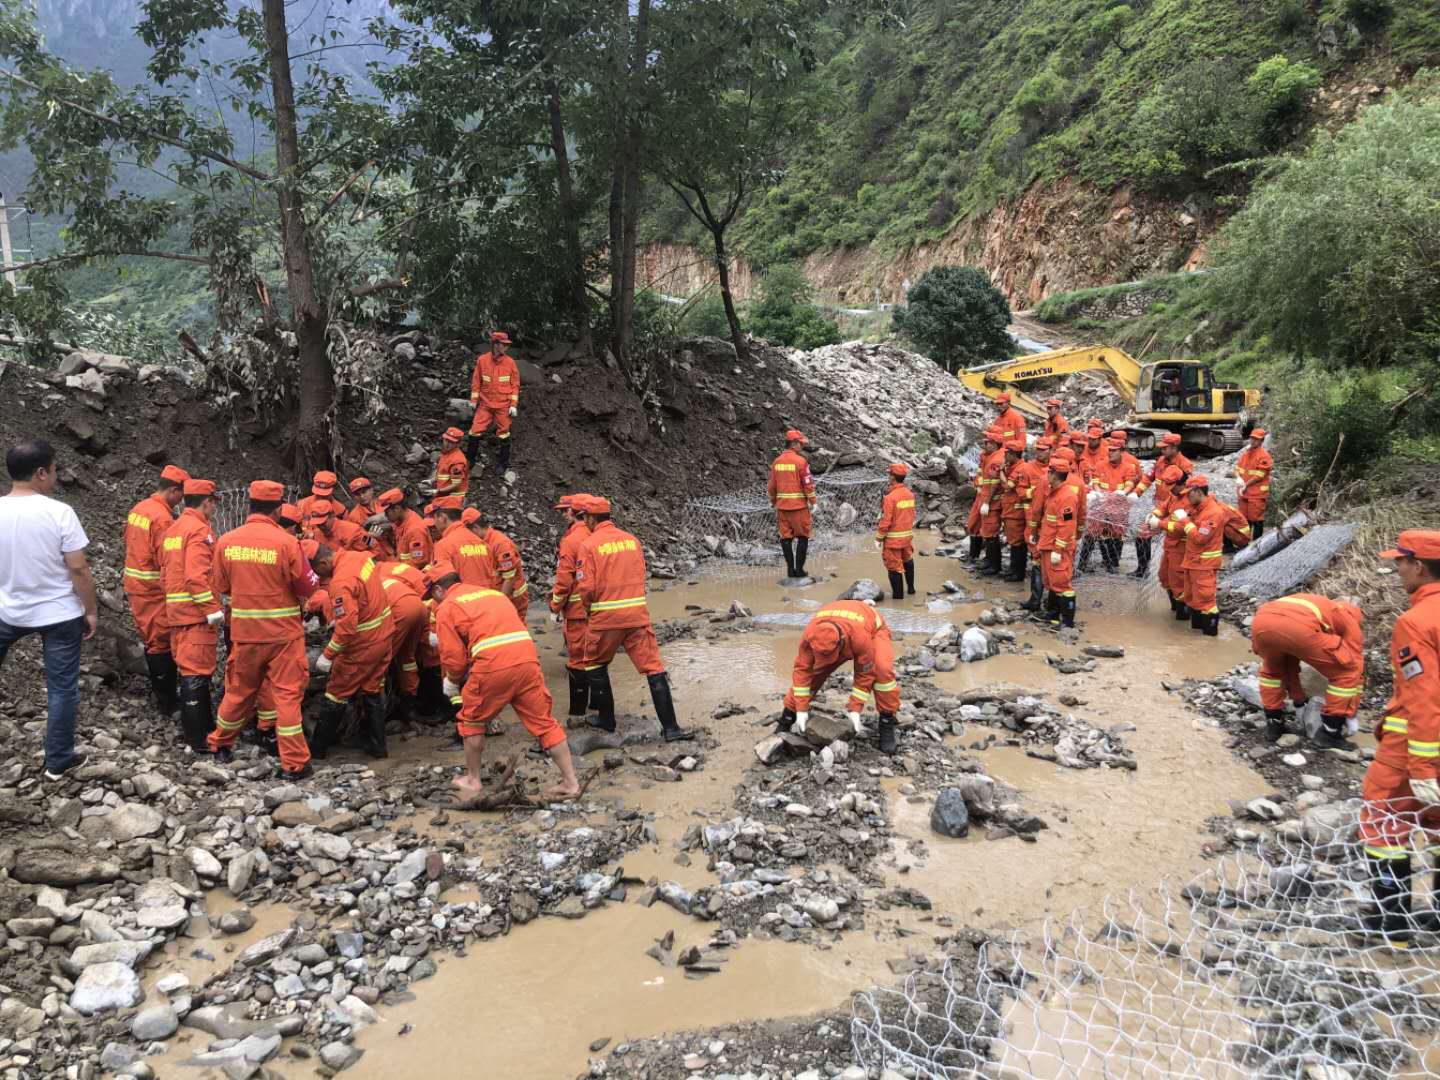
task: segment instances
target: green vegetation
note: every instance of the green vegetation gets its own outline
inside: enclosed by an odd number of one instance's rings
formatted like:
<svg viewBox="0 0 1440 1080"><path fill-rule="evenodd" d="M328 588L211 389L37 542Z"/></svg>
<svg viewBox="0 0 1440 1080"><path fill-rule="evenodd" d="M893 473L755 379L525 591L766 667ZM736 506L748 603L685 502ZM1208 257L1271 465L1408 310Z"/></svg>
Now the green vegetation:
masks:
<svg viewBox="0 0 1440 1080"><path fill-rule="evenodd" d="M966 367L1009 359L1016 349L1006 329L1012 316L1004 295L990 282L989 275L979 268L941 266L927 271L908 293L908 304L893 309L894 328L951 373Z"/></svg>
<svg viewBox="0 0 1440 1080"><path fill-rule="evenodd" d="M772 266L760 282L760 299L750 306L749 328L755 335L771 342L803 349L811 349L840 341L839 326L814 304L812 288L798 267L788 264Z"/></svg>
<svg viewBox="0 0 1440 1080"><path fill-rule="evenodd" d="M1440 9L1430 0L1124 0L915 0L904 26L877 25L839 31L820 73L824 109L809 138L791 155L786 172L751 209L738 228L747 256L757 265L800 258L812 251L871 243L896 251L942 235L966 215L984 211L1033 184L1071 177L1108 189L1122 182L1165 194L1182 194L1201 205L1239 192L1252 168L1247 163L1290 146L1314 118L1311 102L1321 79L1380 51L1412 68L1440 61Z"/></svg>

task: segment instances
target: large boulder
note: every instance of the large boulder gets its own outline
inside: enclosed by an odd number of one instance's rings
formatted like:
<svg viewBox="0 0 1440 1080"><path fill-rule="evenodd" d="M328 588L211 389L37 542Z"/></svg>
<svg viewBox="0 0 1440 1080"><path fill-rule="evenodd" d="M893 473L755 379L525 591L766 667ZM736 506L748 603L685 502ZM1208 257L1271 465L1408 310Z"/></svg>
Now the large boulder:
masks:
<svg viewBox="0 0 1440 1080"><path fill-rule="evenodd" d="M946 787L941 790L932 809L931 820L931 829L941 835L953 838L965 838L969 831L969 814L963 793L957 787Z"/></svg>

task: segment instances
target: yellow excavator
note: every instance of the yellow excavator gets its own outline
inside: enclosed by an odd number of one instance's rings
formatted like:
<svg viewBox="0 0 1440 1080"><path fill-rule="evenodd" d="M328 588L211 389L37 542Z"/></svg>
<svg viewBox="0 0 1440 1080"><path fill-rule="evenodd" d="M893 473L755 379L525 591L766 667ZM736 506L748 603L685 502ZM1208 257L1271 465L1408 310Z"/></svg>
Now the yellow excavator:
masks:
<svg viewBox="0 0 1440 1080"><path fill-rule="evenodd" d="M1239 448L1253 425L1253 416L1262 392L1216 381L1211 366L1196 360L1174 359L1142 364L1120 349L1106 346L1085 346L1036 353L959 372L959 378L967 387L994 399L1000 392L1010 392L1013 406L1028 416L1041 420L1047 416L1045 407L1018 387L1023 382L1083 372L1100 372L1133 411L1138 427L1126 426L1132 448L1142 452L1155 450L1159 437L1168 431L1180 432L1186 449L1222 454ZM1085 418L1070 418L1072 424Z"/></svg>

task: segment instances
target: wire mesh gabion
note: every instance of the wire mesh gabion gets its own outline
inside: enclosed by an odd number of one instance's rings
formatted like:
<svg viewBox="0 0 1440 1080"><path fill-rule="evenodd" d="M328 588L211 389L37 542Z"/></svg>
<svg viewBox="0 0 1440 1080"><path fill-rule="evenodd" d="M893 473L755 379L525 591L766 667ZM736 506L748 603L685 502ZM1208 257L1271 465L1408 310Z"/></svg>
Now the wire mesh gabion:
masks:
<svg viewBox="0 0 1440 1080"><path fill-rule="evenodd" d="M244 523L249 513L249 495L247 487L220 490L216 493L218 504L211 520L211 531L217 539L227 532L237 528ZM285 502L295 502L301 496L298 488L293 485L285 485Z"/></svg>
<svg viewBox="0 0 1440 1080"><path fill-rule="evenodd" d="M943 991L934 993L935 973L916 972L899 989L878 989L855 997L850 1035L858 1062L866 1066L912 1070L917 1076L953 1078L986 1075L1079 1077L1285 1077L1300 1080L1363 1080L1436 1074L1440 1061L1440 975L1431 952L1385 948L1363 929L1373 903L1374 863L1355 841L1362 806L1358 800L1319 807L1275 840L1224 857L1186 886L1108 898L1099 912L1046 921L1033 948L1023 933L985 944L974 970L961 970L952 959L938 975ZM1415 873L1414 911L1422 911L1434 900ZM1435 945L1438 936L1416 931L1415 945ZM1398 805L1391 822L1415 818Z"/></svg>
<svg viewBox="0 0 1440 1080"><path fill-rule="evenodd" d="M773 562L778 555L775 511L763 490L715 494L687 501L682 520L681 533L702 542L718 557L739 562ZM845 536L870 529L878 518L880 504L889 483L887 476L859 468L834 471L815 478L817 499L813 512L812 551L837 550L845 546Z"/></svg>
<svg viewBox="0 0 1440 1080"><path fill-rule="evenodd" d="M1315 527L1297 540L1261 561L1232 572L1226 576L1225 587L1257 600L1269 600L1292 592L1328 565L1349 546L1358 531L1358 525L1351 523L1333 523Z"/></svg>

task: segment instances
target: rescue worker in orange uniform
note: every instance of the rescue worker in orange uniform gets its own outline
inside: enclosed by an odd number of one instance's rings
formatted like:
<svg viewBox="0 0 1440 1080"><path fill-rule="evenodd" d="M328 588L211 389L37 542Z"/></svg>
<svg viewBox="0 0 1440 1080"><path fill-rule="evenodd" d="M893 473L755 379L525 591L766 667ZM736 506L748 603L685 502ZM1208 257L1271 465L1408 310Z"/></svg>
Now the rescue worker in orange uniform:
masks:
<svg viewBox="0 0 1440 1080"><path fill-rule="evenodd" d="M979 507L978 524L984 547L985 561L977 571L977 575L983 577L999 575L1002 569L1001 558L1002 509L1000 500L1005 472L1006 453L1005 446L1006 440L999 429L992 427L985 432L984 445L994 447L983 459L978 483L982 501Z"/></svg>
<svg viewBox="0 0 1440 1080"><path fill-rule="evenodd" d="M528 731L553 760L561 774L561 784L545 792L547 799L575 798L580 791L564 730L553 716L553 701L545 684L535 644L509 599L497 591L463 584L453 569L443 562L432 565L426 573L437 601L436 630L447 695L461 697L456 729L463 742L468 772L452 781L462 801L471 801L483 794L481 770L486 729L506 706L512 707Z"/></svg>
<svg viewBox="0 0 1440 1080"><path fill-rule="evenodd" d="M1225 508L1210 494L1208 477L1193 473L1186 484L1186 507L1172 511L1171 518L1181 520L1185 541L1183 566L1186 586L1185 606L1189 609L1191 628L1203 631L1206 636L1218 636L1219 615L1217 600L1217 579L1221 565L1226 517Z"/></svg>
<svg viewBox="0 0 1440 1080"><path fill-rule="evenodd" d="M305 778L313 773L300 710L309 675L301 613L303 602L320 584L299 546L301 542L280 528L276 517L285 493L282 483L260 479L249 486L250 513L245 523L222 536L216 544L212 577L214 592L230 598L230 647L225 674L225 692L208 743L217 760L230 761L233 743L254 712L263 687L276 714L276 732L282 770L289 779Z"/></svg>
<svg viewBox="0 0 1440 1080"><path fill-rule="evenodd" d="M1025 529L1026 553L1030 562L1029 571L1030 597L1020 605L1026 611L1037 612L1042 609L1045 591L1043 571L1038 550L1039 533L1044 514L1044 505L1049 493L1049 463L1053 450L1052 439L1043 436L1035 443L1035 459L1031 463L1029 504L1026 508Z"/></svg>
<svg viewBox="0 0 1440 1080"><path fill-rule="evenodd" d="M437 501L434 511L437 528L442 536L435 544L433 560L448 563L455 569L464 584L484 587L501 591L501 582L489 547L476 529L465 525L461 520L462 512L458 497L447 497ZM478 510L475 519L479 523Z"/></svg>
<svg viewBox="0 0 1440 1080"><path fill-rule="evenodd" d="M1104 570L1110 573L1117 573L1123 550L1123 538L1129 526L1129 497L1142 476L1138 461L1124 450L1126 438L1123 432L1116 432L1107 441L1105 458L1089 470L1087 500L1087 528L1080 552L1080 572L1087 572L1090 553L1098 541Z"/></svg>
<svg viewBox="0 0 1440 1080"><path fill-rule="evenodd" d="M452 495L463 497L467 494L470 475L470 461L465 452L459 448L464 434L458 427L450 427L442 434L442 452L437 464L435 488L437 497Z"/></svg>
<svg viewBox="0 0 1440 1080"><path fill-rule="evenodd" d="M334 492L338 481L335 473L321 470L315 473L312 479L311 494L298 500L297 505L303 518L312 516L322 507L328 504L336 516L345 515L345 507L334 498Z"/></svg>
<svg viewBox="0 0 1440 1080"><path fill-rule="evenodd" d="M1086 427L1084 448L1076 458L1079 471L1079 479L1088 486L1091 477L1106 461L1109 449L1106 440L1104 426L1099 420L1092 420Z"/></svg>
<svg viewBox="0 0 1440 1080"><path fill-rule="evenodd" d="M894 666L894 649L890 630L881 613L864 601L838 600L822 606L805 627L794 664L790 688L785 696L778 731L806 732L811 702L833 672L847 661L853 661L853 683L846 705L847 716L856 735L863 733L862 713L867 705L873 705L878 713L877 744L882 754L896 754L896 718L901 702Z"/></svg>
<svg viewBox="0 0 1440 1080"><path fill-rule="evenodd" d="M302 536L313 539L318 543L336 550L370 552L370 536L365 529L344 518L335 516L333 503L320 501L312 504L310 511L304 522Z"/></svg>
<svg viewBox="0 0 1440 1080"><path fill-rule="evenodd" d="M486 548L494 577L498 582L497 589L512 600L520 619L524 620L528 611L529 591L522 560L518 547L508 535L485 522L485 514L481 511L472 530Z"/></svg>
<svg viewBox="0 0 1440 1080"><path fill-rule="evenodd" d="M367 552L337 551L322 544L314 561L314 571L325 584L332 603L332 635L315 663L318 672L328 676L323 702L310 745L313 757L324 759L337 738L350 700L358 696L363 726L362 748L371 758L387 758L385 680L393 653L395 624L383 575Z"/></svg>
<svg viewBox="0 0 1440 1080"><path fill-rule="evenodd" d="M429 587L421 571L398 561L377 561L376 565L381 575L381 583L386 593L394 625L391 653L391 659L396 697L394 716L399 724L414 718L418 710L418 695L421 683L419 654L429 632L430 614L424 602Z"/></svg>
<svg viewBox="0 0 1440 1080"><path fill-rule="evenodd" d="M1050 456L1048 486L1044 501L1037 546L1040 555L1043 581L1049 596L1045 605L1049 621L1067 627L1075 626L1076 598L1073 582L1075 551L1081 525L1080 504L1084 501L1079 486L1071 482L1071 474L1075 467L1074 457L1067 451L1056 451Z"/></svg>
<svg viewBox="0 0 1440 1080"><path fill-rule="evenodd" d="M1194 464L1180 452L1182 437L1177 433L1169 432L1160 439L1160 456L1152 462L1150 467L1135 488L1137 495L1143 495L1162 475L1166 469L1172 466L1178 467L1187 476L1193 472Z"/></svg>
<svg viewBox="0 0 1440 1080"><path fill-rule="evenodd" d="M390 541L397 559L422 570L431 560L433 547L431 537L422 517L406 505L406 496L400 488L394 488L382 493L377 500L391 526Z"/></svg>
<svg viewBox="0 0 1440 1080"><path fill-rule="evenodd" d="M491 349L477 356L472 374L470 400L476 408L470 429L466 452L467 461L473 467L478 451L480 439L493 424L499 445L496 467L497 475L503 475L508 470L511 454L511 422L518 412L520 377L515 360L507 353L511 341L507 333L497 331L490 334Z"/></svg>
<svg viewBox="0 0 1440 1080"><path fill-rule="evenodd" d="M1158 579L1167 592L1176 622L1191 618L1186 601L1187 588L1185 572L1183 568L1185 541L1184 527L1189 510L1182 517L1176 518L1173 512L1189 505L1184 485L1188 482L1188 475L1177 466L1167 466L1155 487L1154 504L1151 515L1146 522L1146 530L1153 534L1163 533L1162 554Z"/></svg>
<svg viewBox="0 0 1440 1080"><path fill-rule="evenodd" d="M665 742L689 737L677 724L670 683L659 652L646 601L647 568L640 540L613 524L609 500L592 496L583 504L590 535L580 547L577 559L576 584L588 621L584 647L591 705L598 714L587 723L602 730L615 731L614 700L609 674L609 665L621 646L638 673L645 674Z"/></svg>
<svg viewBox="0 0 1440 1080"><path fill-rule="evenodd" d="M1217 499L1218 503L1225 513L1224 541L1222 550L1224 554L1230 554L1247 546L1252 540L1250 524L1243 514L1238 508Z"/></svg>
<svg viewBox="0 0 1440 1080"><path fill-rule="evenodd" d="M1267 432L1262 428L1254 428L1250 434L1250 444L1237 460L1236 473L1238 488L1238 508L1248 521L1252 539L1259 539L1264 533L1264 516L1269 497L1273 468L1273 458L1263 445Z"/></svg>
<svg viewBox="0 0 1440 1080"><path fill-rule="evenodd" d="M1018 438L1008 446L1007 461L1013 460L1008 469L1006 483L1009 500L1002 500L1002 521L1010 554L1008 571L1004 580L1017 583L1026 581L1029 550L1027 536L1031 511L1036 494L1045 484L1046 466L1025 459L1026 444Z"/></svg>
<svg viewBox="0 0 1440 1080"><path fill-rule="evenodd" d="M277 512L277 520L280 527L298 538L302 537L304 522L304 518L296 504L283 503Z"/></svg>
<svg viewBox="0 0 1440 1080"><path fill-rule="evenodd" d="M991 454L1001 449L991 432L988 428L981 438L978 462L971 479L975 491L966 521L969 544L968 553L960 558L963 563L976 564L981 560L984 547L984 539L981 535L981 508L986 504L990 486L985 480L985 466Z"/></svg>
<svg viewBox="0 0 1440 1080"><path fill-rule="evenodd" d="M1063 402L1058 398L1052 397L1046 401L1047 417L1044 427L1044 435L1051 440L1053 446L1060 437L1067 436L1070 430L1070 426L1067 419L1062 415Z"/></svg>
<svg viewBox="0 0 1440 1080"><path fill-rule="evenodd" d="M1364 777L1360 837L1372 875L1372 887L1379 910L1366 921L1368 929L1382 934L1393 947L1408 948L1412 928L1440 932L1440 911L1411 912L1411 841L1414 830L1422 829L1431 853L1440 845L1440 530L1407 530L1400 533L1395 548L1381 553L1381 558L1394 560L1395 575L1410 595L1410 607L1396 619L1389 650L1394 683L1377 736L1376 754ZM1440 870L1433 871L1432 905L1440 905Z"/></svg>
<svg viewBox="0 0 1440 1080"><path fill-rule="evenodd" d="M888 467L890 486L882 499L881 515L877 525L876 546L881 554L895 601L902 600L908 591L911 596L915 594L914 582L915 578L913 538L916 513L914 493L903 482L909 471L905 464L897 462Z"/></svg>
<svg viewBox="0 0 1440 1080"><path fill-rule="evenodd" d="M123 584L137 630L144 646L149 685L157 709L162 716L171 717L178 708L176 664L171 649L162 576L162 547L164 536L175 520L174 511L183 499L183 486L190 475L177 466L167 465L161 472L156 491L129 510L124 532L125 554Z"/></svg>
<svg viewBox="0 0 1440 1080"><path fill-rule="evenodd" d="M163 580L173 656L179 675L181 733L184 740L195 752L207 752L207 738L214 725L210 682L217 665L219 628L225 616L210 584L215 540L210 523L218 503L213 481L193 478L184 482L184 511L166 533L163 543Z"/></svg>
<svg viewBox="0 0 1440 1080"><path fill-rule="evenodd" d="M1026 423L1023 415L1012 406L1012 396L1007 392L1002 392L993 400L997 410L997 415L990 425L991 429L996 431L1002 447L1017 439L1025 439Z"/></svg>
<svg viewBox="0 0 1440 1080"><path fill-rule="evenodd" d="M767 489L770 502L776 510L780 544L787 568L787 576L791 581L805 576L805 566L812 529L812 512L816 499L815 483L807 460L799 450L809 442L799 430L791 429L786 432L786 448L771 464Z"/></svg>
<svg viewBox="0 0 1440 1080"><path fill-rule="evenodd" d="M568 724L572 726L586 715L589 702L589 690L584 649L587 621L581 595L576 587L576 573L580 548L590 535L582 507L589 502L590 495L581 493L562 497L554 508L564 514L568 527L559 544L555 577L549 604L552 621L563 625L567 657L566 668L569 687Z"/></svg>
<svg viewBox="0 0 1440 1080"><path fill-rule="evenodd" d="M1346 722L1356 713L1363 690L1364 662L1363 614L1358 607L1345 601L1333 601L1321 595L1301 593L1262 604L1253 616L1251 634L1252 651L1261 658L1259 684L1261 701L1266 717L1266 737L1274 743L1285 733L1284 707L1288 697L1298 711L1308 700L1300 682L1300 664L1302 660L1328 679L1322 715L1324 729L1315 743L1323 749L1349 747L1345 739Z"/></svg>
<svg viewBox="0 0 1440 1080"><path fill-rule="evenodd" d="M367 527L370 518L382 511L376 502L374 486L368 478L360 476L350 482L348 489L354 504L344 515L345 519L363 528Z"/></svg>

